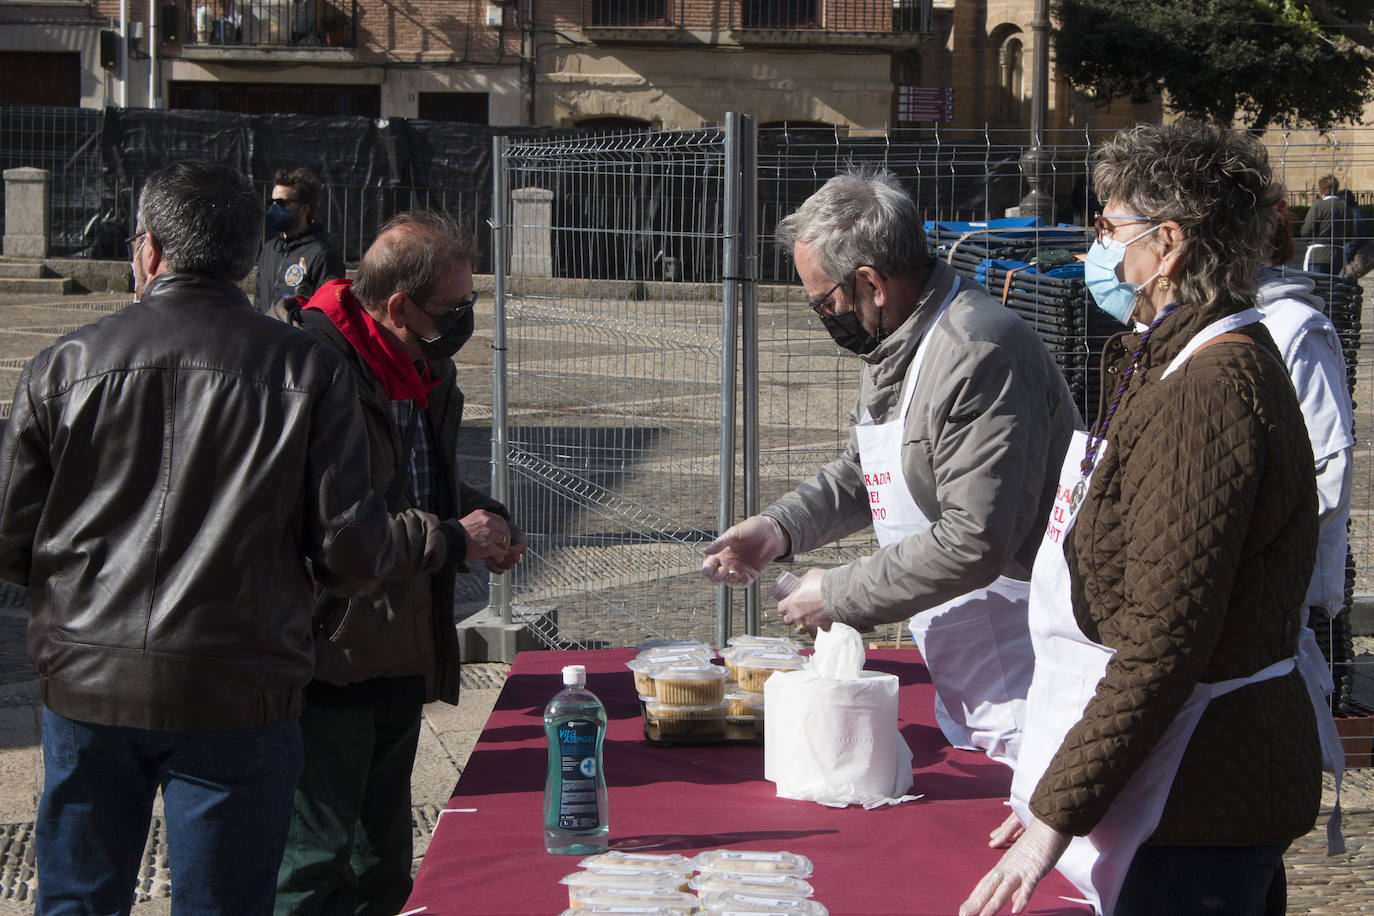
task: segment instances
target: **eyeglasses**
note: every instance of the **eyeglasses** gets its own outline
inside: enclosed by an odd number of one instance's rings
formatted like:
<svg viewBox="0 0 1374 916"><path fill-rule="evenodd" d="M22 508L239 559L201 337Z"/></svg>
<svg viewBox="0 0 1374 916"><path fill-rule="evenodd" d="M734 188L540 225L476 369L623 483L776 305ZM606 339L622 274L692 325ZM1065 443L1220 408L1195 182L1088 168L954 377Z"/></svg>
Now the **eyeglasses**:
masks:
<svg viewBox="0 0 1374 916"><path fill-rule="evenodd" d="M441 318L447 315L457 315L473 309L478 298L479 294L475 292L455 304L443 307L437 314L429 310L433 303L418 303L425 312L434 318Z"/></svg>
<svg viewBox="0 0 1374 916"><path fill-rule="evenodd" d="M138 247L138 242L147 234L148 230L142 230L129 237L125 241L128 252L128 260L133 261L136 255Z"/></svg>
<svg viewBox="0 0 1374 916"><path fill-rule="evenodd" d="M277 198L272 198L270 203L280 206L285 209L300 203L299 199Z"/></svg>
<svg viewBox="0 0 1374 916"><path fill-rule="evenodd" d="M1094 217L1095 240L1101 242L1104 236L1113 236L1118 227L1111 221L1124 222L1151 222L1151 218L1134 216L1108 216L1098 212Z"/></svg>
<svg viewBox="0 0 1374 916"><path fill-rule="evenodd" d="M821 315L825 314L824 310L836 291L845 283L841 280L822 296L815 299L809 299L808 304L817 314Z"/></svg>

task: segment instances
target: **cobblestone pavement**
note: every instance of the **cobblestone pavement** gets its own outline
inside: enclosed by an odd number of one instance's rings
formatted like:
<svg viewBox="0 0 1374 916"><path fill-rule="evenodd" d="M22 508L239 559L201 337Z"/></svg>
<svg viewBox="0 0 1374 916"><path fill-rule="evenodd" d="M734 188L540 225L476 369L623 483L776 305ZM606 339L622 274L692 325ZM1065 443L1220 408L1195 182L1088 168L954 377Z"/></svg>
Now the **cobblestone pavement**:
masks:
<svg viewBox="0 0 1374 916"><path fill-rule="evenodd" d="M41 774L36 775L38 688L25 656L26 598L24 591L0 583L0 780L0 915L33 912L32 810ZM1326 857L1324 831L1315 830L1295 843L1287 856L1291 914L1374 914L1374 768L1348 771L1343 793L1346 854ZM416 769L415 823L417 862L425 847L435 818L457 778L504 679L506 665L478 665L465 668L464 701L459 708L426 708L426 728ZM128 301L128 295L69 296L61 300L32 296L10 297L0 312L0 416L8 415L8 399L24 363L56 337ZM155 823L146 844L144 881L135 914L169 913L159 823ZM1374 644L1365 639L1358 650L1362 658L1374 658ZM1323 801L1328 812L1335 793L1328 776ZM1374 697L1365 697L1365 705L1374 707Z"/></svg>

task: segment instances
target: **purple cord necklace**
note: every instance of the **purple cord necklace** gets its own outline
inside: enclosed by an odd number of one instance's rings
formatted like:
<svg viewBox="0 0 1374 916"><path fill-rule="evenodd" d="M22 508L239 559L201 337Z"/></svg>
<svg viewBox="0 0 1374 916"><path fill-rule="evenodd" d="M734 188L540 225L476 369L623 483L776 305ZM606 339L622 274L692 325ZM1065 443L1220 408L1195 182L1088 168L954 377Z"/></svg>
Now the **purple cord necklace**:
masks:
<svg viewBox="0 0 1374 916"><path fill-rule="evenodd" d="M1070 500L1070 512L1076 512L1086 493L1087 481L1094 468L1099 446L1102 442L1131 379L1139 364L1151 335L1161 322L1176 310L1177 303L1169 303L1158 313L1142 336L1119 386L1114 395L1104 416L1095 423L1088 437L1084 455L1080 465L1081 477L1073 489Z"/></svg>

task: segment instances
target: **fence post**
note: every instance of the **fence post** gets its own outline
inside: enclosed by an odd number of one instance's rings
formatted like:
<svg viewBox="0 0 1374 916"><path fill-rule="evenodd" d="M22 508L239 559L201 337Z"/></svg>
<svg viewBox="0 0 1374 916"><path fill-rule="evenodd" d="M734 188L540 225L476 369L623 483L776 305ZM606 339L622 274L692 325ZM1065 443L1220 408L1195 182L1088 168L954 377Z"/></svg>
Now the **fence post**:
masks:
<svg viewBox="0 0 1374 916"><path fill-rule="evenodd" d="M738 342L737 326L741 269L740 225L742 168L740 142L742 117L731 111L726 117L723 196L724 218L721 341L721 386L718 532L724 532L734 521L734 471L736 407L736 357ZM732 595L728 585L717 586L716 646L724 647L731 635Z"/></svg>
<svg viewBox="0 0 1374 916"><path fill-rule="evenodd" d="M506 300L507 234L509 206L508 177L505 160L508 137L496 136L493 140L492 174L493 178L492 229L493 281L493 366L491 444L491 490L493 498L505 505L509 505L507 401L506 373L507 367L506 323L505 308ZM511 625L510 572L491 577L489 601L494 611L499 612L502 624Z"/></svg>
<svg viewBox="0 0 1374 916"><path fill-rule="evenodd" d="M510 210L511 251L510 274L517 276L552 277L553 273L551 238L552 234L552 207L553 191L536 187L524 187L510 193L512 203Z"/></svg>
<svg viewBox="0 0 1374 916"><path fill-rule="evenodd" d="M4 170L3 174L5 189L5 232L3 240L3 254L8 257L47 258L49 251L48 241L50 224L49 198L50 186L50 171L43 169L25 167Z"/></svg>
<svg viewBox="0 0 1374 916"><path fill-rule="evenodd" d="M755 115L741 116L737 131L737 166L739 174L737 266L733 273L737 277L741 318L743 409L743 446L744 516L749 517L759 512L759 361L757 323L758 239L758 174L757 125ZM759 585L758 580L745 591L745 632L757 636L761 625Z"/></svg>

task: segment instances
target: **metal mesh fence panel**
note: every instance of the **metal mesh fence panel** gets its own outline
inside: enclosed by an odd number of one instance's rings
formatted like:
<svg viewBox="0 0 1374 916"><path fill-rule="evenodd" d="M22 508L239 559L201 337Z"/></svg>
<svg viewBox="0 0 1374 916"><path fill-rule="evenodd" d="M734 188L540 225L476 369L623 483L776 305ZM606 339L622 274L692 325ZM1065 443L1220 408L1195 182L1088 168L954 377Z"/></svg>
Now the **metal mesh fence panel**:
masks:
<svg viewBox="0 0 1374 916"><path fill-rule="evenodd" d="M722 316L720 276L724 169L722 136L708 133L611 135L548 143L512 143L502 164L510 187L506 314L509 496L520 518L529 520L530 551L510 581L512 607L549 645L625 645L660 637L712 638L715 592L699 574L702 546L714 536L720 467Z"/></svg>

